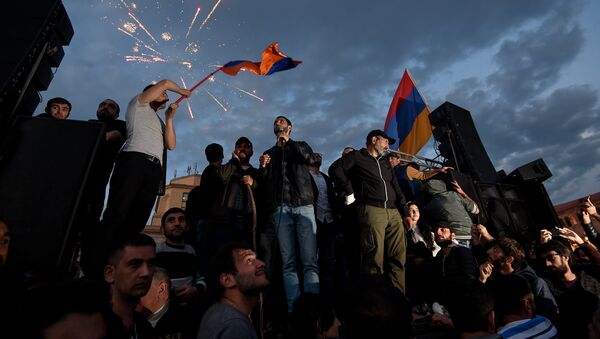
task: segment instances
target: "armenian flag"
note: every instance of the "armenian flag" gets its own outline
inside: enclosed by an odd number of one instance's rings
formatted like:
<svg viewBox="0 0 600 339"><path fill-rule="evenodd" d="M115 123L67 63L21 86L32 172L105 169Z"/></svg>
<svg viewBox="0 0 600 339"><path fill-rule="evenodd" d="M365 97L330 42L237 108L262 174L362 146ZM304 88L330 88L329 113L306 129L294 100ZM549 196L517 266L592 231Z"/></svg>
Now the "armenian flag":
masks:
<svg viewBox="0 0 600 339"><path fill-rule="evenodd" d="M267 76L277 72L287 70L295 67L302 62L300 61L296 61L279 51L279 47L277 42L270 45L263 51L261 61L259 62L254 62L246 60L242 60L232 61L222 66L221 71L231 76L235 76L242 70L251 72L257 75Z"/></svg>
<svg viewBox="0 0 600 339"><path fill-rule="evenodd" d="M404 153L415 154L427 143L432 133L432 128L429 121L429 109L408 71L406 68L392 100L385 123L384 128L385 133L391 137L396 139L396 143L389 148L396 148Z"/></svg>
<svg viewBox="0 0 600 339"><path fill-rule="evenodd" d="M188 90L193 91L207 80L220 71L231 76L235 76L241 71L248 71L257 75L267 76L277 72L295 68L301 61L294 60L279 51L279 47L277 42L270 45L263 51L261 61L259 62L255 62L244 60L231 61L210 73ZM182 95L175 103L179 103L187 97Z"/></svg>

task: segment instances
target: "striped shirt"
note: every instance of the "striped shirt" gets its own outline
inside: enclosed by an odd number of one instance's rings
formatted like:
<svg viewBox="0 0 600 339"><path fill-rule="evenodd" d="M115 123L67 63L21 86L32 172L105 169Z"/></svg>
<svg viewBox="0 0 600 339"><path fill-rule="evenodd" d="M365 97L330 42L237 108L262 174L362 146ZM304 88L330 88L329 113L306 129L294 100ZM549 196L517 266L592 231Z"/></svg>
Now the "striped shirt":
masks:
<svg viewBox="0 0 600 339"><path fill-rule="evenodd" d="M512 322L499 329L498 332L504 339L538 338L558 338L558 334L557 330L551 322L547 318L538 315L531 319L521 320Z"/></svg>

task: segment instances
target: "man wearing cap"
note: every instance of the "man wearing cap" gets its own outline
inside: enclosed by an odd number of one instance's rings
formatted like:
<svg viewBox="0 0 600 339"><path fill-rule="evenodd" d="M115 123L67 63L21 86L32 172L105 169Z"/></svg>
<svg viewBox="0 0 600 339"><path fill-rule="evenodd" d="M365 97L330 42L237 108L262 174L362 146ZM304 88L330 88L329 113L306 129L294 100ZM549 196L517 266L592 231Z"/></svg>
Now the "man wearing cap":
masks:
<svg viewBox="0 0 600 339"><path fill-rule="evenodd" d="M398 184L397 179L389 162L384 156L389 147L395 140L380 130L372 130L366 138L366 147L358 151L353 151L341 158L341 165L334 168L333 179L336 186L345 191L347 205L357 203L358 221L360 230L361 268L362 273L377 274L386 274L397 289L405 291L405 268L406 244L402 220L399 210L405 205L405 199Z"/></svg>

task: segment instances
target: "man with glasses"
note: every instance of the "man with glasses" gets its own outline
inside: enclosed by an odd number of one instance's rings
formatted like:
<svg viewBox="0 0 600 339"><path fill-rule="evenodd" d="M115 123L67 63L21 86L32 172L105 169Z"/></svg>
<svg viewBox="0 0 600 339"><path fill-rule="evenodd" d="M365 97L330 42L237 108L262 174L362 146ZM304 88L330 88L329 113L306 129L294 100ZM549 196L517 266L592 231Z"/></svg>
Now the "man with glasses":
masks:
<svg viewBox="0 0 600 339"><path fill-rule="evenodd" d="M550 278L547 282L557 301L560 312L559 315L559 333L572 338L581 338L587 336L587 326L600 302L600 282L582 270L578 270L573 267L571 260L571 250L560 242L555 240L550 240L538 247L538 256L550 274Z"/></svg>
<svg viewBox="0 0 600 339"><path fill-rule="evenodd" d="M348 205L357 202L358 221L360 230L361 254L361 272L371 274L386 274L396 288L405 291L405 271L406 243L402 221L399 209L404 207L405 200L398 183L397 179L389 162L384 156L395 140L380 130L372 130L366 137L366 147L358 151L353 151L341 158L341 165L335 168L333 180L336 186L345 191L346 197L344 202Z"/></svg>
<svg viewBox="0 0 600 339"><path fill-rule="evenodd" d="M479 281L483 283L489 282L490 285L497 286L497 272L501 275L517 275L526 279L530 286L533 294L537 313L549 319L555 324L558 319L558 311L556 302L547 284L543 279L539 278L535 271L527 264L523 247L515 239L505 238L501 239L496 239L489 243L487 252L488 260L479 267Z"/></svg>

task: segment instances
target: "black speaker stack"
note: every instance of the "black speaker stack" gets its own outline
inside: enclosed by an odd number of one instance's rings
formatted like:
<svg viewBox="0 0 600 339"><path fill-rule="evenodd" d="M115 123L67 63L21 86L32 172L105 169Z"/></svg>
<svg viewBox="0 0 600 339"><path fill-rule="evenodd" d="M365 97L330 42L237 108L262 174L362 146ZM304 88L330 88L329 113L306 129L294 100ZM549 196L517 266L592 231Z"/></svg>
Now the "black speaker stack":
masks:
<svg viewBox="0 0 600 339"><path fill-rule="evenodd" d="M487 226L493 235L499 237L508 236L523 242L528 242L537 238L540 229L559 225L559 221L543 182L552 176L550 171L542 159L538 159L517 168L508 175L496 171L479 136L469 111L448 101L432 111L429 118L434 129L433 133L439 153L445 160L445 165L454 167L460 174L453 175L468 195L478 203L481 211L477 221Z"/></svg>
<svg viewBox="0 0 600 339"><path fill-rule="evenodd" d="M72 25L61 0L20 0L6 2L0 12L0 40L3 46L0 56L0 145L4 142L9 131L18 115L31 116L40 102L39 92L47 89L53 77L54 71L60 64L64 55L63 46L68 45L74 33Z"/></svg>

